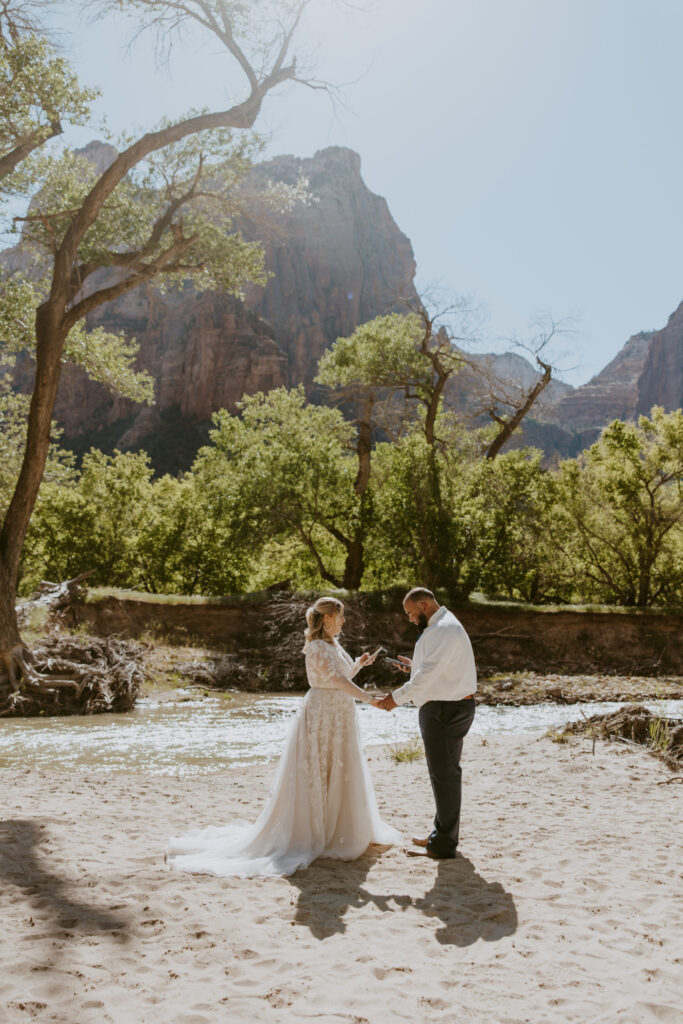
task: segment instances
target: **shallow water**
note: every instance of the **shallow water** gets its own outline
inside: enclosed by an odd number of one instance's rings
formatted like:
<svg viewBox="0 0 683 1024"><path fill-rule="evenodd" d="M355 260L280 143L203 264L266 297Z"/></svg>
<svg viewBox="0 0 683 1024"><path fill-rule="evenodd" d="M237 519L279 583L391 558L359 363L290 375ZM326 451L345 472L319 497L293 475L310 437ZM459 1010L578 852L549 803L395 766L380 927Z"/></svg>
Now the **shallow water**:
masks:
<svg viewBox="0 0 683 1024"><path fill-rule="evenodd" d="M159 775L198 775L220 770L236 764L264 763L275 759L281 751L289 723L300 704L302 695L255 695L235 694L232 699L210 698L160 702L152 698L142 699L133 712L118 715L0 720L0 767L31 769L86 769L90 771L123 771ZM479 735L521 732L541 732L587 715L618 709L619 703L590 703L570 705L542 704L522 707L478 706L472 732ZM419 735L416 709L404 706L389 714L362 704L358 706L361 733L366 744L400 743ZM683 716L683 701L642 702L669 715Z"/></svg>

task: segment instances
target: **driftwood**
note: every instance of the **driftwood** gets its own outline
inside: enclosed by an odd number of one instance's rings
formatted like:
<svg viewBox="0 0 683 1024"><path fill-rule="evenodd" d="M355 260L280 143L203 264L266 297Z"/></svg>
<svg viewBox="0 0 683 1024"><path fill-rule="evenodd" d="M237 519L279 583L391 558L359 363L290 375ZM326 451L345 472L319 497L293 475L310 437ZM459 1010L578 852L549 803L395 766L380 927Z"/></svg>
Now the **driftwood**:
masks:
<svg viewBox="0 0 683 1024"><path fill-rule="evenodd" d="M72 600L80 595L81 583L93 574L93 569L72 579L58 583L47 581L41 581L36 594L29 600L16 607L17 622L20 628L24 626L36 610L43 610L50 616L65 611L71 604Z"/></svg>
<svg viewBox="0 0 683 1024"><path fill-rule="evenodd" d="M257 627L251 621L249 631L243 633L237 650L231 653L217 654L208 660L192 660L177 666L177 670L188 684L220 689L230 688L263 692L272 692L308 689L303 653L306 609L316 598L312 595L298 595L279 589L260 606ZM395 617L391 611L378 615L371 594L357 594L345 606L346 617L341 642L353 657L382 645L393 657L398 653L411 653L415 640L415 629L406 621L397 630ZM371 667L365 670L354 680L361 686L369 684L373 688L382 689L405 682L406 677L379 658Z"/></svg>
<svg viewBox="0 0 683 1024"><path fill-rule="evenodd" d="M646 747L673 767L677 767L683 764L683 719L669 718L652 712L642 705L628 705L611 713L594 715L566 726L562 733L585 733L605 739L615 739Z"/></svg>
<svg viewBox="0 0 683 1024"><path fill-rule="evenodd" d="M105 639L64 635L49 635L31 650L21 646L13 651L13 664L19 666L21 675L12 679L7 670L0 678L0 717L32 717L40 715L89 715L110 712L125 712L134 707L143 682L141 667L142 647L137 643L112 636Z"/></svg>

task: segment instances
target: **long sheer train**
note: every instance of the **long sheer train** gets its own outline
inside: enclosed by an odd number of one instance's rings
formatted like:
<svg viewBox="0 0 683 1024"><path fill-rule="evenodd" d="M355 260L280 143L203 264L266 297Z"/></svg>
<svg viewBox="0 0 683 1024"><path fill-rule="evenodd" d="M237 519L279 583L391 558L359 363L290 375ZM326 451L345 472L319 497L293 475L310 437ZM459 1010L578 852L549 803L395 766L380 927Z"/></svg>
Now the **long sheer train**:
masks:
<svg viewBox="0 0 683 1024"><path fill-rule="evenodd" d="M349 860L359 857L370 843L391 844L400 840L400 834L380 818L367 762L362 751L357 716L351 689L359 690L350 680L358 667L340 646L315 639L306 648L307 673L311 686L292 724L268 800L254 825L238 822L196 830L170 841L166 850L166 861L180 870L223 876L289 875L321 856Z"/></svg>

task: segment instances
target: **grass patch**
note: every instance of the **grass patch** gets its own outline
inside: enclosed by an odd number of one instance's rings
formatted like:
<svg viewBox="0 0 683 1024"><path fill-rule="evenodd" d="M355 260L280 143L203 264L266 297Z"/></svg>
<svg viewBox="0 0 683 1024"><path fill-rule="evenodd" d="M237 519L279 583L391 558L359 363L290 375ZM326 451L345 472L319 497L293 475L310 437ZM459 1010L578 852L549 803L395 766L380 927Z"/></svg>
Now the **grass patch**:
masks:
<svg viewBox="0 0 683 1024"><path fill-rule="evenodd" d="M631 606L615 606L585 603L567 604L533 604L519 600L489 597L479 592L473 592L466 600L449 595L447 591L439 590L436 598L450 607L465 608L473 606L511 609L528 612L539 612L551 615L564 612L580 614L631 615L656 615L681 614L681 606L640 608ZM88 587L84 600L88 602L95 602L109 597L138 602L172 605L256 605L271 600L274 595L273 591L263 590L248 593L213 596L170 594L160 594L109 587ZM350 591L339 588L327 588L323 591L291 591L289 596L312 602L323 593L335 595L351 604L359 598L367 602L369 608L373 610L401 610L401 600L407 589L407 585L379 590Z"/></svg>
<svg viewBox="0 0 683 1024"><path fill-rule="evenodd" d="M649 721L648 728L651 749L663 754L667 754L671 745L672 739L669 724L667 719L661 716L655 716Z"/></svg>
<svg viewBox="0 0 683 1024"><path fill-rule="evenodd" d="M570 736L566 731L559 730L555 728L550 728L545 732L545 737L550 739L553 742L559 744L566 744L569 742Z"/></svg>
<svg viewBox="0 0 683 1024"><path fill-rule="evenodd" d="M402 744L396 744L390 750L390 756L394 763L413 762L421 759L424 755L423 745L419 739L416 737Z"/></svg>

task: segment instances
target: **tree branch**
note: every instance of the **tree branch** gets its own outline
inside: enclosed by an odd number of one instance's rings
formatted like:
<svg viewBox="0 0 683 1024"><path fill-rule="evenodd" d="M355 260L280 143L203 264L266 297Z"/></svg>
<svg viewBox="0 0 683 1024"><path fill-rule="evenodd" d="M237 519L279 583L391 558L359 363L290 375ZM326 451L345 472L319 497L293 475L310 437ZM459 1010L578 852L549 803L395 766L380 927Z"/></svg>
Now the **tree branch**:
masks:
<svg viewBox="0 0 683 1024"><path fill-rule="evenodd" d="M116 298L135 287L154 278L164 270L170 270L181 269L181 265L173 262L189 248L195 240L195 235L189 238L178 241L151 263L143 266L138 272L127 277L113 285L101 289L82 299L68 310L64 318L64 326L67 333L84 317L93 309Z"/></svg>
<svg viewBox="0 0 683 1024"><path fill-rule="evenodd" d="M44 131L37 130L27 139L21 142L12 150L0 159L0 179L12 173L18 165L34 151L42 146L51 139L63 133L62 123L58 120L51 123L49 131L46 135Z"/></svg>
<svg viewBox="0 0 683 1024"><path fill-rule="evenodd" d="M520 424L531 408L540 394L550 382L552 371L551 365L544 362L537 356L537 362L544 371L542 376L527 394L525 401L508 420L504 420L490 412L491 418L502 424L502 427L484 454L487 459L494 459L498 454Z"/></svg>

